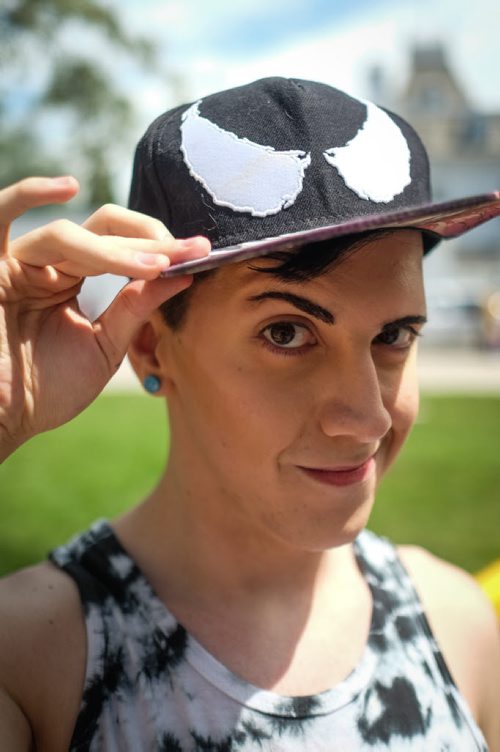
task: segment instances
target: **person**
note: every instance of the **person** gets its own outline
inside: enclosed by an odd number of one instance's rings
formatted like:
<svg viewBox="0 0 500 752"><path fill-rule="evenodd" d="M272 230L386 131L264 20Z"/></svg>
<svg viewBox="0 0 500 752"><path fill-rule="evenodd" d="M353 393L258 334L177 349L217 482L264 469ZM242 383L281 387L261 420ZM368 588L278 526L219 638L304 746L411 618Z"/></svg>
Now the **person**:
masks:
<svg viewBox="0 0 500 752"><path fill-rule="evenodd" d="M414 546L398 547L366 530L377 486L400 451L417 415L416 343L426 318L421 259L440 239L461 233L500 212L500 193L438 205L431 203L427 155L415 132L400 117L323 84L272 77L210 96L162 115L147 132L137 148L129 209L110 206L100 209L81 227L59 220L8 243L8 222L31 206L69 200L78 191L75 179L30 179L0 191L3 250L1 262L0 441L3 460L27 439L73 418L100 393L126 353L147 392L168 405L171 445L163 474L146 499L114 521L101 521L52 552L48 561L6 577L0 585L0 741L2 750L162 750L171 752L209 750L499 750L499 651L497 624L490 604L469 575ZM83 278L105 272L126 274L132 279L95 323L80 312L77 297Z"/></svg>

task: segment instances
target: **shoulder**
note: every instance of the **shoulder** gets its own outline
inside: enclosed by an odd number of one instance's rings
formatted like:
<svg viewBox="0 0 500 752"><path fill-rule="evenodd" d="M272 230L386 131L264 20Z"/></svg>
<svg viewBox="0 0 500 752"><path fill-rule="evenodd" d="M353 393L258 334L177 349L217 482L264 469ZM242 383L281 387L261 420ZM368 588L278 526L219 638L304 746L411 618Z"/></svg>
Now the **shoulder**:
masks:
<svg viewBox="0 0 500 752"><path fill-rule="evenodd" d="M51 749L63 749L68 747L73 725L77 715L83 688L86 657L86 644L85 623L77 587L66 574L50 563L46 562L17 572L0 580L0 688L22 711L29 721L36 740Z"/></svg>
<svg viewBox="0 0 500 752"><path fill-rule="evenodd" d="M461 569L434 556L422 548L411 546L402 546L398 550L402 561L409 573L419 594L431 628L452 676L471 709L489 742L491 750L496 750L495 742L499 744L500 727L497 710L500 699L500 635L498 622L492 605L473 577Z"/></svg>
<svg viewBox="0 0 500 752"><path fill-rule="evenodd" d="M492 605L474 578L464 570L437 557L421 547L415 546L399 546L398 551L403 563L411 575L424 603L444 611L451 609L463 612L473 626L478 628L491 626L492 622L496 627L496 618Z"/></svg>

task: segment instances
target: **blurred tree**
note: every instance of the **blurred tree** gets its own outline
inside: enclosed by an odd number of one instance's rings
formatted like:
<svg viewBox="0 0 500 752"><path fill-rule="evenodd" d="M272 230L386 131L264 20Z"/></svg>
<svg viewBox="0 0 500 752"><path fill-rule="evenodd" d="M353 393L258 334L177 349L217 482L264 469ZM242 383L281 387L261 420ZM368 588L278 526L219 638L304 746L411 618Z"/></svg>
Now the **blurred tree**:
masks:
<svg viewBox="0 0 500 752"><path fill-rule="evenodd" d="M71 171L82 181L82 200L93 206L113 199L113 164L120 158L133 121L133 109L130 99L123 91L123 71L130 74L132 65L154 67L156 63L155 49L149 41L129 36L120 18L118 8L106 0L2 0L0 11L0 153L0 181L2 185L30 174L51 174Z"/></svg>

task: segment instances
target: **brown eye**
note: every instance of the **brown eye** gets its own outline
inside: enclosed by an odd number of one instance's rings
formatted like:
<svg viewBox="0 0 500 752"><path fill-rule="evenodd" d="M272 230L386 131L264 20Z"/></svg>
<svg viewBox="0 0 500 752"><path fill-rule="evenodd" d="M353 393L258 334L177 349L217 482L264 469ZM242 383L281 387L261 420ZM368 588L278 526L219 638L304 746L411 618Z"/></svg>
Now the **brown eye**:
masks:
<svg viewBox="0 0 500 752"><path fill-rule="evenodd" d="M374 343L391 346L397 349L404 349L409 347L418 335L418 332L411 328L397 326L385 329L375 338Z"/></svg>
<svg viewBox="0 0 500 752"><path fill-rule="evenodd" d="M292 322L283 321L274 323L266 327L261 333L267 341L278 348L291 349L297 349L308 344L313 344L314 339L306 327Z"/></svg>

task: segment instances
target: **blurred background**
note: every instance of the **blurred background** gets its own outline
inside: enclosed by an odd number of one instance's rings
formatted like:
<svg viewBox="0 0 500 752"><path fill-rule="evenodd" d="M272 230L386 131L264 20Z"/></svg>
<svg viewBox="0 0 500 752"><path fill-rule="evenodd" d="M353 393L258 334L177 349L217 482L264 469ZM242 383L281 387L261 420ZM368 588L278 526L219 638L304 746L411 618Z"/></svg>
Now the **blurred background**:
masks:
<svg viewBox="0 0 500 752"><path fill-rule="evenodd" d="M81 181L82 193L66 210L78 220L107 200L126 204L134 145L151 120L167 108L266 75L296 76L324 81L398 111L417 128L432 158L434 195L439 200L500 188L500 48L498 41L500 6L497 0L360 0L241 0L237 3L224 0L81 0L5 0L0 15L0 180L3 185L28 174L73 174ZM500 251L498 220L459 240L444 244L427 262L427 283L431 320L423 342L448 347L471 346L485 350L500 350ZM85 289L85 304L94 313L122 281L105 279ZM18 233L40 220L37 215L18 222Z"/></svg>
<svg viewBox="0 0 500 752"><path fill-rule="evenodd" d="M74 174L82 185L81 195L67 207L56 210L80 221L104 201L126 203L134 145L153 118L174 105L264 76L279 75L316 79L343 88L353 95L371 99L404 115L418 130L430 154L435 198L441 200L500 188L500 3L496 0L274 0L80 0L4 0L0 14L0 181L3 185L30 174ZM500 468L497 449L500 412L500 219L457 240L446 242L425 262L430 321L423 338L421 375L425 404L420 425L422 447L438 446L425 460L416 448L416 465L401 472L412 478L434 483L432 492L417 483L412 509L425 497L419 530L405 528L406 511L394 516L396 501L388 502L386 519L373 523L395 535L427 544L472 570L486 564L500 554ZM142 487L120 477L126 474L119 457L115 470L95 465L96 429L78 422L26 446L0 470L0 492L8 509L4 539L0 538L0 558L6 552L3 568L37 557L47 544L85 523L96 511L88 498L113 498L113 511ZM70 430L86 436L77 468L69 458L71 482L79 474L85 477L84 516L52 511L51 525L37 521L33 532L16 529L16 513L34 497L53 498L56 487L73 498L76 492L47 467L60 466L65 447L78 438ZM127 434L142 433L141 442L166 442L140 422L143 415L154 421L125 365L107 392L108 399L120 392L139 405ZM95 317L124 280L105 277L84 286L81 305ZM105 403L109 419L99 418L99 441L114 420L121 424L124 402ZM50 219L51 210L29 214L14 225L15 235ZM441 426L444 436L426 433L433 412L447 416ZM461 494L462 528L454 517L453 494ZM121 456L149 454L121 444ZM450 432L467 443L448 446ZM65 522L54 531L54 515ZM107 487L114 471L118 486ZM112 450L107 444L101 454L109 457ZM157 449L148 443L150 460ZM106 494L98 489L104 477ZM438 463L431 472L426 462ZM42 541L40 529L49 530Z"/></svg>

